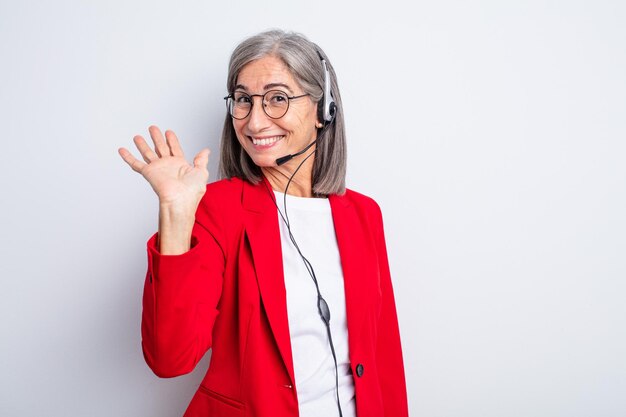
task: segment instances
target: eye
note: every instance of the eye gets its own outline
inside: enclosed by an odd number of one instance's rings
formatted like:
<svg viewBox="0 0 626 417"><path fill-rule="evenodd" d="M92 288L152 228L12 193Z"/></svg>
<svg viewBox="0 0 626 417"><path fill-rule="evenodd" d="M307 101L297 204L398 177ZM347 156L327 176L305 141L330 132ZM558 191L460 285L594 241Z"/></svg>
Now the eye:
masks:
<svg viewBox="0 0 626 417"><path fill-rule="evenodd" d="M233 98L236 104L249 104L251 101L251 97L244 93L235 93Z"/></svg>
<svg viewBox="0 0 626 417"><path fill-rule="evenodd" d="M283 92L279 91L274 91L276 92L270 92L268 95L268 100L269 104L274 105L283 105L287 103L288 99L287 95Z"/></svg>

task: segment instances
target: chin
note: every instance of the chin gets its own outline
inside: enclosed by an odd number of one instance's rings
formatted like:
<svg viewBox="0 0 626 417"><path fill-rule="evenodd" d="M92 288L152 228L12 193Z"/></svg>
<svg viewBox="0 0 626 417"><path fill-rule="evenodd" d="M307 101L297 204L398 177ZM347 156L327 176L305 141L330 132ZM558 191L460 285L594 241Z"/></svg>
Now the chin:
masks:
<svg viewBox="0 0 626 417"><path fill-rule="evenodd" d="M258 166L261 168L268 167L273 167L277 166L276 161L280 156L270 155L264 155L262 156L252 157L253 162Z"/></svg>

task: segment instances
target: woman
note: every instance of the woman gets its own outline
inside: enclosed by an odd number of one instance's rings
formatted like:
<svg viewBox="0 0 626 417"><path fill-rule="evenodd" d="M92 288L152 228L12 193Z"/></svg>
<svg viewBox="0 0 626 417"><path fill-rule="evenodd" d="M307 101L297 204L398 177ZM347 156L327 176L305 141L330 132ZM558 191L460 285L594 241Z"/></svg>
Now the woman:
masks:
<svg viewBox="0 0 626 417"><path fill-rule="evenodd" d="M323 416L396 417L408 415L402 353L380 210L374 200L345 188L346 154L342 106L334 70L319 47L298 34L270 30L243 41L231 55L228 78L227 113L222 137L220 171L224 179L207 185L208 148L199 152L189 166L174 132L166 131L164 137L155 125L149 129L155 149L151 149L140 135L133 139L145 162L135 159L128 150L120 147L120 155L136 171L143 175L158 195L160 206L158 232L148 240L148 268L144 291L142 326L142 347L147 363L159 377L171 377L191 372L208 349L212 349L209 369L184 416Z"/></svg>

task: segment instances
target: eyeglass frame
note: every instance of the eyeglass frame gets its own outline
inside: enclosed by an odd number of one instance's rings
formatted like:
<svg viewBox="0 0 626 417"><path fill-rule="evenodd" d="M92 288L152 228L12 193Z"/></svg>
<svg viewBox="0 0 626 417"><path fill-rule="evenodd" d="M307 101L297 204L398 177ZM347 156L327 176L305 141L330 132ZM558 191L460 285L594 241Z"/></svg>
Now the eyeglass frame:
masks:
<svg viewBox="0 0 626 417"><path fill-rule="evenodd" d="M268 93L275 92L279 92L285 95L287 99L287 107L284 113L279 117L273 117L268 114L265 105L262 106L264 113L270 118L276 120L284 117L287 113L290 107L290 100L301 98L307 96L311 94L307 93L301 95L293 96L288 96L285 92L281 90L274 89L266 91L264 94L249 94L240 90L239 92L248 96L251 100L251 104L248 112L245 117L238 118L233 115L230 109L228 100L234 100L234 95L236 92L229 93L224 99L226 102L227 110L230 116L234 119L238 120L242 120L248 117L251 113L254 106L254 102L253 97L262 97L262 104L265 102L265 97Z"/></svg>

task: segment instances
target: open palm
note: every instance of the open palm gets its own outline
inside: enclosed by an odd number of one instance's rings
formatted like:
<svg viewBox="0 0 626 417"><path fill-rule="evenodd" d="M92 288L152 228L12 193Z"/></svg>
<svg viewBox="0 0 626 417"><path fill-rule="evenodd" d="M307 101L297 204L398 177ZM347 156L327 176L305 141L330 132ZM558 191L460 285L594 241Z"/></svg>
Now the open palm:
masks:
<svg viewBox="0 0 626 417"><path fill-rule="evenodd" d="M155 147L153 151L142 136L138 135L134 137L134 141L145 162L138 160L125 148L120 148L118 152L124 160L133 170L141 174L150 184L157 195L161 204L197 204L204 194L209 175L207 169L208 159L210 152L208 148L203 149L194 157L193 164L189 164L186 160L178 139L173 131L165 131L165 139L157 126L149 126L149 132Z"/></svg>

